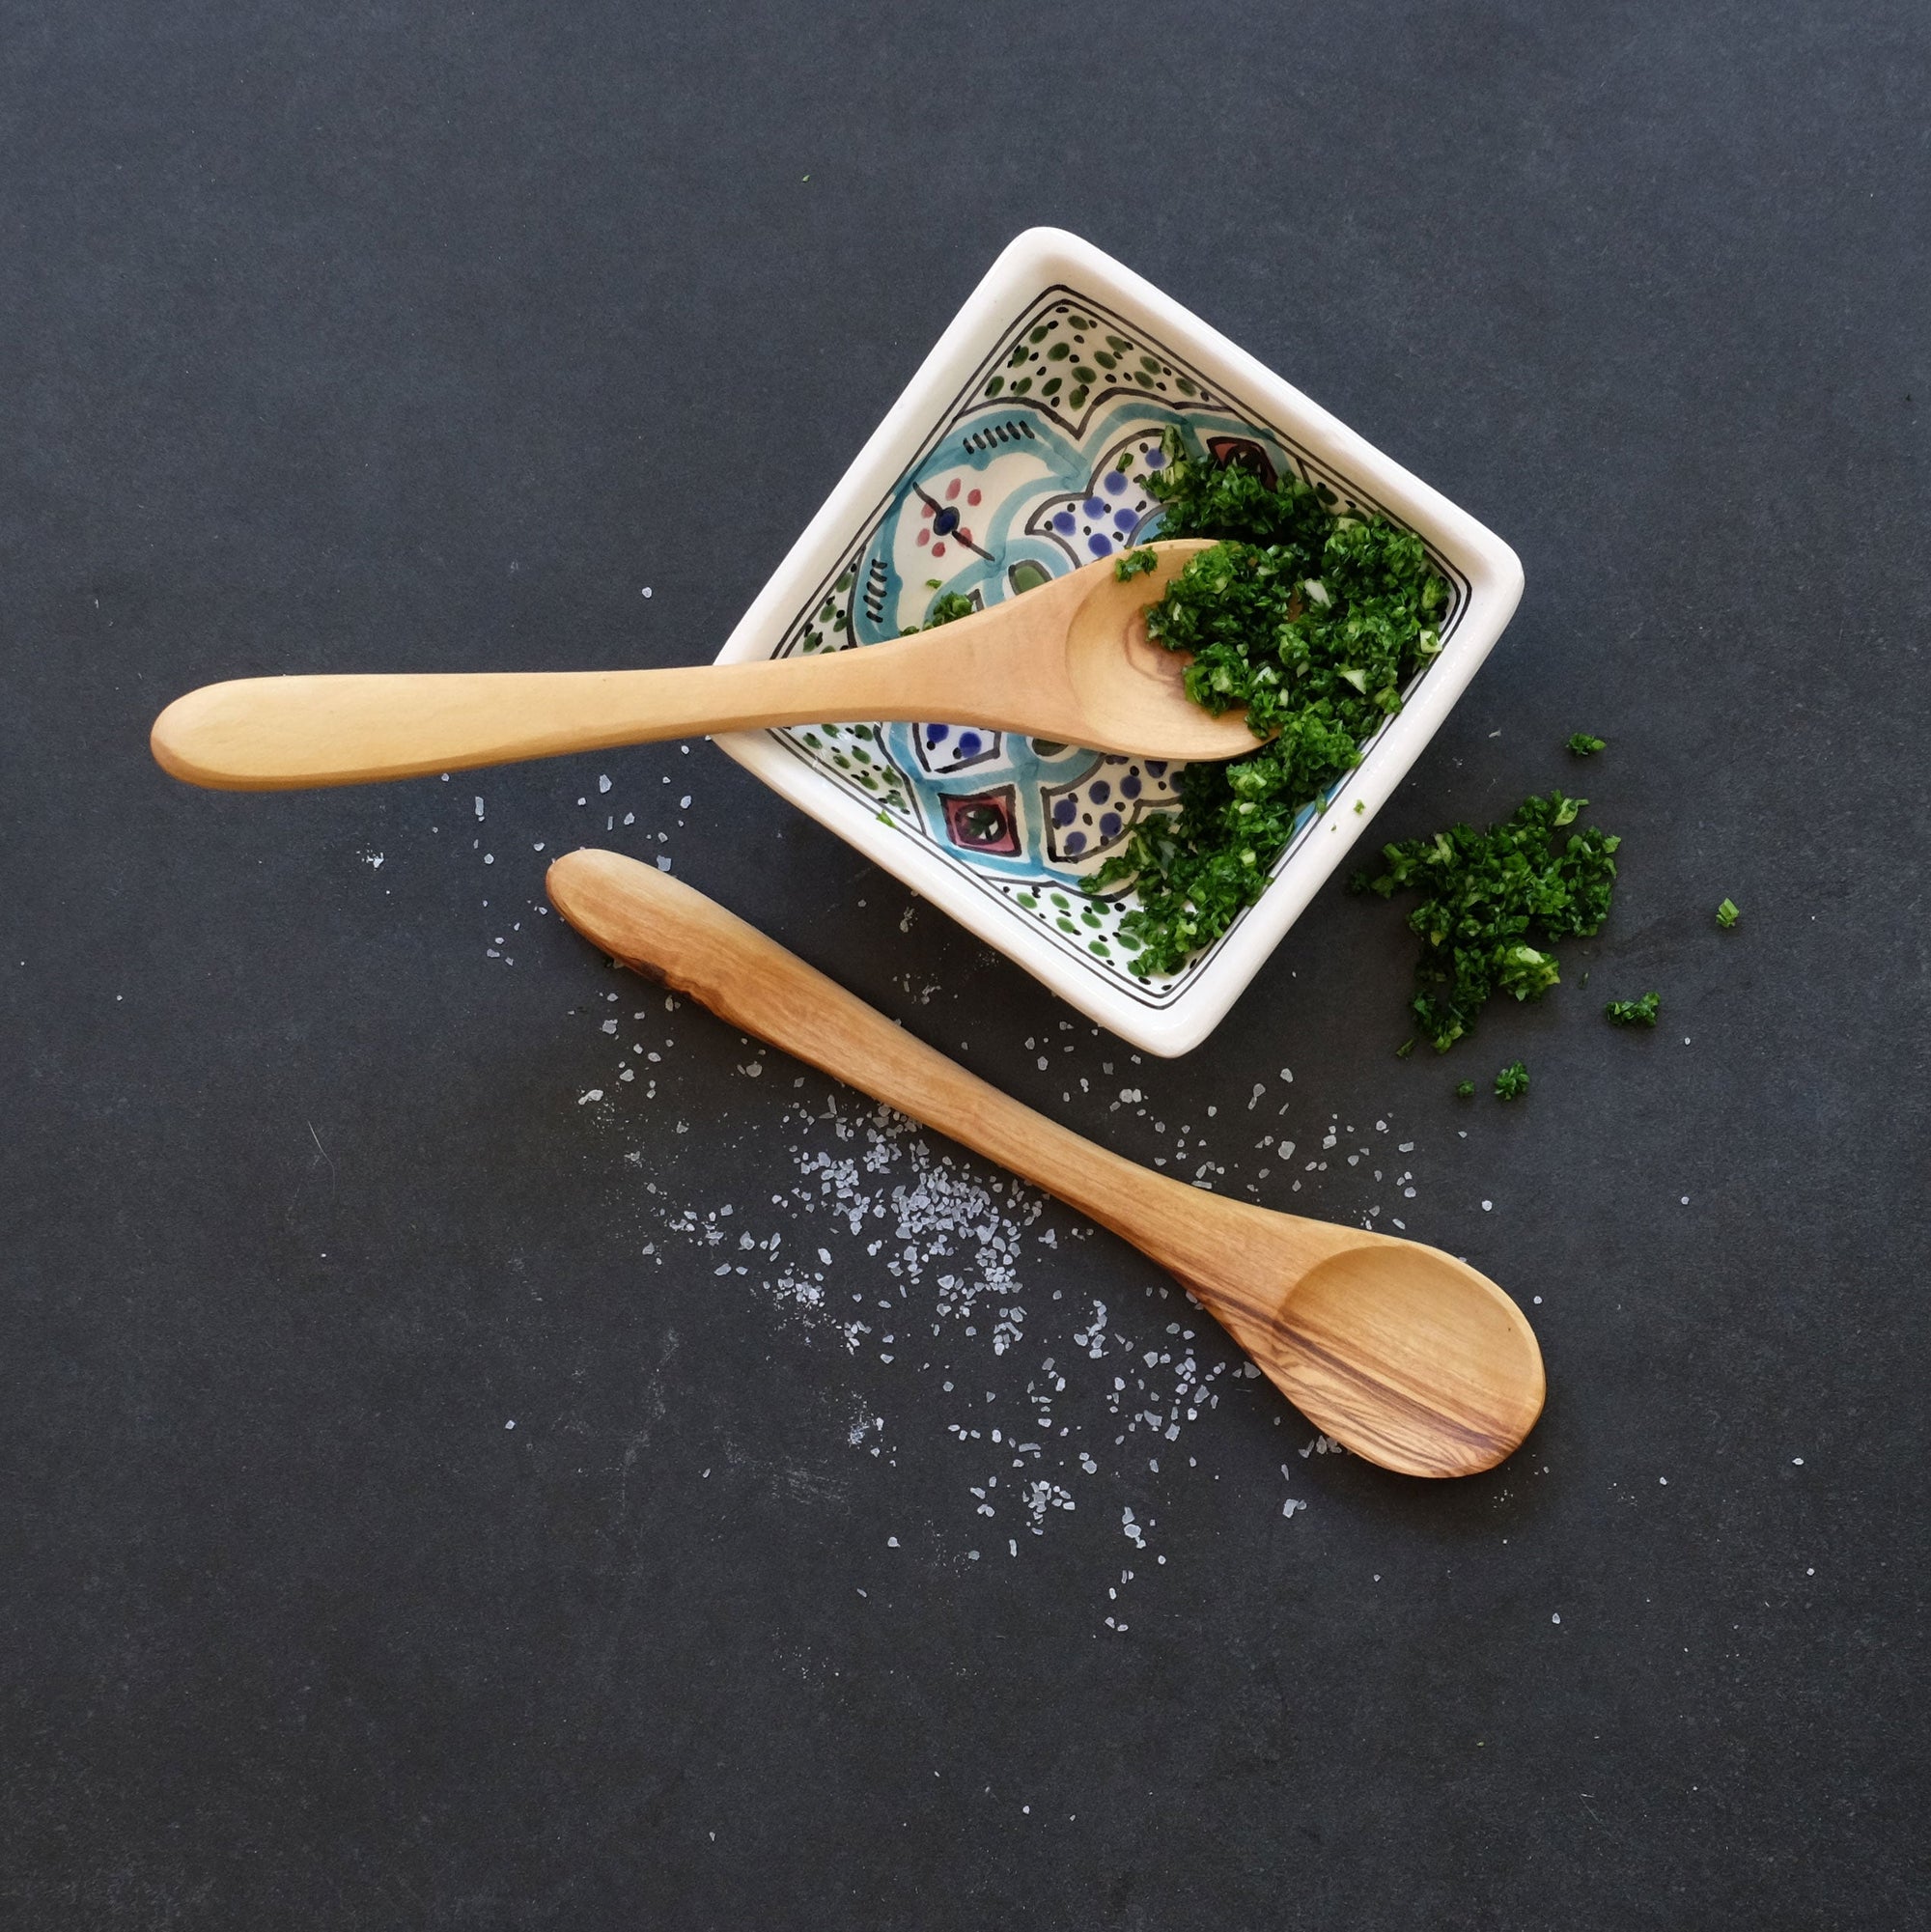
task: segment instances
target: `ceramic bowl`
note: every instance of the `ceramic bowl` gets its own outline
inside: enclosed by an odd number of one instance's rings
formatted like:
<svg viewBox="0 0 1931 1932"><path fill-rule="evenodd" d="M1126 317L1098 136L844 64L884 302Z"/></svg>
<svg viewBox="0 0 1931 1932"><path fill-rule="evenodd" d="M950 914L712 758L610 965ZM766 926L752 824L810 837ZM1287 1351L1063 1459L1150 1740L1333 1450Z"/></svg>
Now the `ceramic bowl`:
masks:
<svg viewBox="0 0 1931 1932"><path fill-rule="evenodd" d="M1157 533L1160 506L1138 480L1160 464L1162 428L1181 423L1214 454L1275 474L1297 469L1341 506L1378 511L1418 533L1453 591L1441 649L1330 798L1305 810L1263 894L1219 939L1169 977L1137 978L1118 928L1132 893L1093 900L1083 885L1143 815L1170 807L1178 766L933 721L914 725L844 721L718 738L721 747L770 786L1127 1042L1160 1056L1189 1050L1218 1022L1418 756L1512 615L1524 582L1518 558L1499 539L1140 277L1072 234L1039 228L1021 235L993 264L727 641L718 661L863 646L922 623L941 593L988 605Z"/></svg>

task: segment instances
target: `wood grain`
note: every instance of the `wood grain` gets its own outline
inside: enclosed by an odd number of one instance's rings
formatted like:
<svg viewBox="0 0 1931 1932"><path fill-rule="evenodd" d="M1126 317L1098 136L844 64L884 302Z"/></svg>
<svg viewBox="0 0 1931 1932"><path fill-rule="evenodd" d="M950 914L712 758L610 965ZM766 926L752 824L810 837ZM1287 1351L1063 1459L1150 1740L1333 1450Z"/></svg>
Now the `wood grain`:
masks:
<svg viewBox="0 0 1931 1932"><path fill-rule="evenodd" d="M643 670L467 674L291 676L226 681L187 693L161 712L150 734L154 758L176 778L212 789L272 790L372 782L626 744L780 725L847 720L939 721L1039 736L1102 750L1173 759L1225 759L1254 747L1239 713L1217 718L1187 698L1182 682L1185 660L1147 642L1140 614L1202 543L1189 540L1158 546L1160 568L1121 584L1109 562L1098 563L934 630L860 648L744 662Z"/></svg>
<svg viewBox="0 0 1931 1932"><path fill-rule="evenodd" d="M613 957L692 997L727 1021L1011 1169L1137 1246L1174 1274L1314 1424L1363 1457L1403 1473L1439 1477L1472 1473L1498 1464L1522 1442L1541 1412L1546 1386L1538 1345L1526 1319L1501 1289L1466 1264L1426 1246L1263 1209L1183 1184L1107 1152L970 1074L708 898L652 867L612 853L584 850L558 859L548 871L548 893L561 915Z"/></svg>

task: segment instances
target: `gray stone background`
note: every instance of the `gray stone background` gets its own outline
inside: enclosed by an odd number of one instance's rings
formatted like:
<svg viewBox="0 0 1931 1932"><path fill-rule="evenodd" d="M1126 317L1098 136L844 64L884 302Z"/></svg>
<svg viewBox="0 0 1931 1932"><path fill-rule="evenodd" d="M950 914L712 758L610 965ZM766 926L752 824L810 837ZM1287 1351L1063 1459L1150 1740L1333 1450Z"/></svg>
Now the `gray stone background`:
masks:
<svg viewBox="0 0 1931 1932"><path fill-rule="evenodd" d="M1898 1927L1925 1923L1924 1606L1926 131L1931 19L1915 6L1408 4L1145 7L46 4L0 25L0 1897L19 1926ZM1520 615L1376 833L1407 836L1562 784L1626 840L1616 913L1541 1007L1492 1013L1449 1060L1393 1061L1411 956L1399 910L1326 892L1204 1050L1133 1068L1047 994L699 743L370 791L228 798L175 787L146 761L147 723L182 688L257 670L672 663L708 658L997 249L1036 221L1080 231L1172 293L1515 544L1529 582ZM715 1274L701 1218L735 1202L807 1253L830 1224L788 1203L833 1091L692 1011L668 1016L537 910L544 854L590 836L654 854L1012 1090L1143 1160L1202 1134L1233 1191L1343 1216L1365 1210L1346 1151L1410 1140L1408 1226L1531 1296L1553 1396L1529 1447L1490 1477L1433 1488L1327 1454L1204 1333L1225 1398L1151 1471L1106 1434L1105 1364L1083 1357L1068 1404L1105 1467L1040 1538L976 1523L976 1470L928 1376ZM1027 1229L1023 1287L1035 1356L1095 1298L1157 1334L1158 1271L1054 1205ZM1256 1079L1301 1136L1299 1196L1245 1126ZM1535 1086L1516 1107L1448 1094L1522 1054ZM1657 988L1656 1035L1608 1029L1600 1001ZM1020 1401L1033 1354L961 1369ZM833 1276L894 1292L847 1235ZM1157 1525L1130 1586L1122 1508ZM1304 1168L1330 1115L1345 1129L1328 1174ZM1579 728L1611 741L1586 769L1559 751Z"/></svg>

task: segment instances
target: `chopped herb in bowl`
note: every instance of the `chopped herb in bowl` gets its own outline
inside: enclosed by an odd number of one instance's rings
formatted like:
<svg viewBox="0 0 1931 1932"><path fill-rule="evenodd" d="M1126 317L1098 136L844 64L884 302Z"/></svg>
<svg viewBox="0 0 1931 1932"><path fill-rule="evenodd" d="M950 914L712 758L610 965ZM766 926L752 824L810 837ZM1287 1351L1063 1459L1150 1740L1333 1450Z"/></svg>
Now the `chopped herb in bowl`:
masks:
<svg viewBox="0 0 1931 1932"><path fill-rule="evenodd" d="M1189 694L1217 715L1244 706L1260 743L1253 752L1223 764L1189 764L1179 775L1179 811L1148 818L1089 883L1095 893L1131 882L1139 903L1121 920L1121 936L1137 948L1130 968L1140 977L1175 972L1192 951L1216 940L1261 893L1301 813L1360 759L1360 747L1402 704L1402 687L1442 648L1439 626L1451 595L1418 537L1385 518L1335 513L1309 483L1291 473L1273 484L1240 465L1214 465L1170 427L1162 442L1167 464L1145 484L1163 504L1161 536L1213 538L1216 546L1193 557L1147 617L1148 635L1169 650L1192 654L1184 678ZM1124 578L1131 555L1115 567Z"/></svg>
<svg viewBox="0 0 1931 1932"><path fill-rule="evenodd" d="M910 636L974 614L976 607L968 596L955 592L942 595L936 599L931 607L931 614L922 626L909 626L902 629L901 635ZM936 580L928 580L928 587L936 587Z"/></svg>

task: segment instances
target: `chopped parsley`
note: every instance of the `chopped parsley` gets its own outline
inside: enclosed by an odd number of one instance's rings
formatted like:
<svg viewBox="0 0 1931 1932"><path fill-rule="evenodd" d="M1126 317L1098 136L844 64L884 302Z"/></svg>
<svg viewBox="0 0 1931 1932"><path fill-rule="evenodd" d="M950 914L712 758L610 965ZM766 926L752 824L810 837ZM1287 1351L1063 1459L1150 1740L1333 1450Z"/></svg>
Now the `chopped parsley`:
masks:
<svg viewBox="0 0 1931 1932"><path fill-rule="evenodd" d="M1625 1026L1639 1024L1653 1027L1657 1024L1660 1008L1660 995L1655 992L1650 992L1634 1000L1608 1002L1604 1009L1607 1020L1615 1024Z"/></svg>
<svg viewBox="0 0 1931 1932"><path fill-rule="evenodd" d="M1557 832L1573 826L1587 802L1553 793L1525 799L1511 818L1479 831L1463 823L1434 836L1387 845L1382 853L1386 869L1378 878L1357 877L1355 887L1388 897L1400 889L1422 895L1408 922L1422 941L1413 1006L1423 1035L1441 1052L1471 1029L1482 1006L1496 993L1512 994L1519 1001L1539 997L1560 978L1550 946L1562 939L1595 934L1610 909L1618 837L1578 825L1559 847L1553 843Z"/></svg>
<svg viewBox="0 0 1931 1932"><path fill-rule="evenodd" d="M1728 930L1736 925L1740 916L1740 910L1727 896L1721 903L1716 911L1716 920L1720 927Z"/></svg>
<svg viewBox="0 0 1931 1932"><path fill-rule="evenodd" d="M975 607L969 596L956 592L943 595L935 600L931 607L932 614L922 626L910 626L902 628L901 636L910 636L974 614Z"/></svg>
<svg viewBox="0 0 1931 1932"><path fill-rule="evenodd" d="M1571 736L1566 742L1566 750L1578 757L1588 757L1607 749L1607 740L1580 732Z"/></svg>
<svg viewBox="0 0 1931 1932"><path fill-rule="evenodd" d="M1164 465L1144 486L1164 505L1161 536L1214 538L1216 546L1193 557L1147 617L1148 633L1169 650L1193 654L1184 677L1189 695L1217 714L1245 706L1261 745L1229 763L1189 763L1179 774L1179 811L1147 817L1088 883L1092 893L1132 882L1139 902L1120 922L1136 977L1174 972L1192 951L1218 938L1263 889L1301 815L1360 760L1359 748L1402 704L1401 687L1442 648L1439 626L1451 593L1416 536L1385 519L1336 514L1310 484L1292 473L1273 484L1239 464L1213 464L1172 427L1163 434Z"/></svg>
<svg viewBox="0 0 1931 1932"><path fill-rule="evenodd" d="M1497 1072L1495 1083L1495 1093L1499 1100L1509 1101L1525 1095L1529 1087L1529 1077L1525 1063L1519 1059Z"/></svg>
<svg viewBox="0 0 1931 1932"><path fill-rule="evenodd" d="M1465 1079L1458 1083L1454 1090L1455 1097L1462 1099L1472 1099L1476 1093L1476 1087L1473 1079Z"/></svg>
<svg viewBox="0 0 1931 1932"><path fill-rule="evenodd" d="M1137 574L1150 574L1158 568L1159 554L1150 548L1137 548L1123 554L1116 560L1114 574L1118 580L1126 581Z"/></svg>

